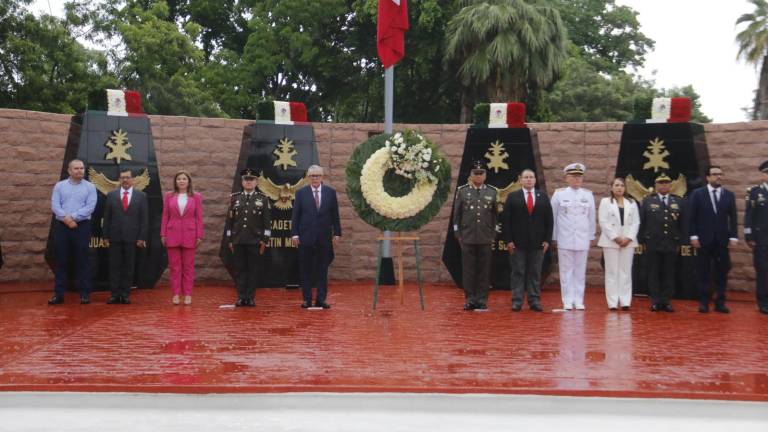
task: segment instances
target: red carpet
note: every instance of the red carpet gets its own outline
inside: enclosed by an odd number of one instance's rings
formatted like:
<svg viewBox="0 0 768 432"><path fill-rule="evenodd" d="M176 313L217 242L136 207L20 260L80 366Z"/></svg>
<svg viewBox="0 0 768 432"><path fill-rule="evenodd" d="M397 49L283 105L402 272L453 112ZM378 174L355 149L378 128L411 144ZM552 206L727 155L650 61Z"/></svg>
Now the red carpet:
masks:
<svg viewBox="0 0 768 432"><path fill-rule="evenodd" d="M256 308L219 308L234 299L233 287L196 287L193 306L171 306L168 288L134 291L131 305L105 305L107 293L95 293L92 305L80 306L76 294L68 294L64 306L45 305L51 293L4 286L0 293L0 390L106 391L208 393L313 391L368 392L517 393L559 395L724 399L768 401L768 316L757 313L753 300L746 294L729 303L732 314L698 314L695 301L675 301L676 313L649 312L647 299L635 299L631 312L608 312L602 290L588 290L586 312L548 312L560 306L558 290L546 290L543 299L546 313L511 312L509 292L491 292L490 312L462 312L463 294L456 288L443 285L426 286L426 311L419 310L417 290L409 285L403 307L393 287L382 288L378 311L371 311L372 285L337 282L331 284L329 299L333 309L325 311L300 310L300 292L277 289L258 290Z"/></svg>

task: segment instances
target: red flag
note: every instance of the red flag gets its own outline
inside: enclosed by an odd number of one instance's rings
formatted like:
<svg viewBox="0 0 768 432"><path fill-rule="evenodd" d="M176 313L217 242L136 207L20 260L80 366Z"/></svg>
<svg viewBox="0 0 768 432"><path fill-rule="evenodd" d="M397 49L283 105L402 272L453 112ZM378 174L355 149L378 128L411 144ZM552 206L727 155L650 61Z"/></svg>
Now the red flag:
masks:
<svg viewBox="0 0 768 432"><path fill-rule="evenodd" d="M407 8L406 0L378 0L377 47L378 54L384 67L387 68L395 64L401 60L405 54L404 45L404 34L409 28Z"/></svg>

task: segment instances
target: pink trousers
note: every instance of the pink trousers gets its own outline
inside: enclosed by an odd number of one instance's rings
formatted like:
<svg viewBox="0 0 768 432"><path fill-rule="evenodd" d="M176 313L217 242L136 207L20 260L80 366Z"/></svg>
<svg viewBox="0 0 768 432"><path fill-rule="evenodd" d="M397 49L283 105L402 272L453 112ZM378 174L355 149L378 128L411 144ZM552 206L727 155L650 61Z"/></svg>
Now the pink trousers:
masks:
<svg viewBox="0 0 768 432"><path fill-rule="evenodd" d="M194 265L196 249L192 248L171 247L167 248L168 258L168 262L170 273L170 282L173 295L186 295L191 296L195 275Z"/></svg>

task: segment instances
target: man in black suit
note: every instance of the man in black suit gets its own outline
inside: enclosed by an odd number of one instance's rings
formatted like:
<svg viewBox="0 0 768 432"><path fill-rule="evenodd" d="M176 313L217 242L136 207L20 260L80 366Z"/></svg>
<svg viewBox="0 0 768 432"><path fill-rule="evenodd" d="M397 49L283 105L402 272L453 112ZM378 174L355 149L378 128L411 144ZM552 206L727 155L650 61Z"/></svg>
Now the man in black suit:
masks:
<svg viewBox="0 0 768 432"><path fill-rule="evenodd" d="M731 267L729 248L735 247L738 241L737 224L737 211L734 193L724 188L721 183L723 172L719 166L709 166L705 172L707 185L693 191L689 198L689 208L690 214L689 231L691 244L697 251L697 280L700 304L698 312L705 313L709 312L709 304L711 300L710 281L714 278L716 292L715 311L728 314L729 310L725 305L726 297L725 292L728 273Z"/></svg>
<svg viewBox="0 0 768 432"><path fill-rule="evenodd" d="M306 173L310 180L310 185L301 188L296 193L292 214L291 234L294 246L298 246L299 256L300 280L303 296L302 308L308 308L312 306L312 288L316 286L317 290L314 306L329 310L330 306L326 303L327 289L328 268L333 258L333 247L341 237L341 229L336 191L323 183L323 168L316 165L311 165Z"/></svg>
<svg viewBox="0 0 768 432"><path fill-rule="evenodd" d="M753 263L756 273L756 298L759 311L764 314L768 314L768 161L764 161L759 167L762 177L760 185L751 186L747 189L746 204L744 219L744 228L745 240L753 252Z"/></svg>
<svg viewBox="0 0 768 432"><path fill-rule="evenodd" d="M130 168L120 169L120 188L109 192L106 197L103 221L103 237L109 249L110 265L110 284L111 296L108 300L107 304L129 304L130 289L134 276L136 247L145 248L148 234L148 204L146 194L133 187L133 176Z"/></svg>
<svg viewBox="0 0 768 432"><path fill-rule="evenodd" d="M524 294L527 294L528 304L531 310L541 312L540 294L541 290L540 283L541 269L544 255L548 248L552 237L553 223L552 207L546 194L535 188L536 180L535 173L529 169L524 169L520 176L522 189L511 193L507 196L502 217L503 229L509 255L511 274L512 311L520 311L524 300Z"/></svg>
<svg viewBox="0 0 768 432"><path fill-rule="evenodd" d="M662 173L655 180L655 192L644 199L640 210L641 222L638 240L644 247L646 257L649 291L652 303L651 311L658 311L675 312L670 301L674 294L676 282L676 269L678 261L679 249L682 242L687 239L687 215L683 198L670 193L671 179L666 173Z"/></svg>

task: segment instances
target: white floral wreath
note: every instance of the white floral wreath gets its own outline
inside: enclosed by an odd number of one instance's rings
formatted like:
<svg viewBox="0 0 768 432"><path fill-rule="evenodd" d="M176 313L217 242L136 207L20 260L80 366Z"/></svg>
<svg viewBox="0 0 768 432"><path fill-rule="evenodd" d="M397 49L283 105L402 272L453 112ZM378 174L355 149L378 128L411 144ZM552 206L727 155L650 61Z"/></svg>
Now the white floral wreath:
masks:
<svg viewBox="0 0 768 432"><path fill-rule="evenodd" d="M418 181L415 187L406 195L399 197L394 197L387 193L384 187L384 176L388 169L392 167L391 147L387 145L373 153L366 161L361 172L360 184L363 196L368 204L378 213L383 216L394 219L403 219L414 216L424 209L430 203L437 188L437 182ZM396 170L402 176L402 171Z"/></svg>

